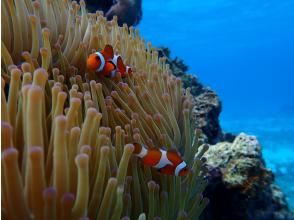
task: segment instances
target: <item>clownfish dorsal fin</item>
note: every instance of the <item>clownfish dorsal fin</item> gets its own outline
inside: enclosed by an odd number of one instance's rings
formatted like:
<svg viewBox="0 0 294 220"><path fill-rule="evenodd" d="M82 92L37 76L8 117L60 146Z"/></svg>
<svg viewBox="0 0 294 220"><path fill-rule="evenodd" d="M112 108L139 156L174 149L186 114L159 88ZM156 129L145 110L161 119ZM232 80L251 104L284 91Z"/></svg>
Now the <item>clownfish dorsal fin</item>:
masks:
<svg viewBox="0 0 294 220"><path fill-rule="evenodd" d="M117 59L117 67L118 69L121 73L125 73L126 69L126 66L125 66L121 57L120 55Z"/></svg>
<svg viewBox="0 0 294 220"><path fill-rule="evenodd" d="M111 61L107 61L105 64L105 65L102 72L103 72L103 76L108 77L112 77L113 73L114 72L116 67L115 66Z"/></svg>
<svg viewBox="0 0 294 220"><path fill-rule="evenodd" d="M114 55L113 47L112 46L107 44L102 52L101 52L104 56L106 60L112 60L112 59Z"/></svg>
<svg viewBox="0 0 294 220"><path fill-rule="evenodd" d="M113 62L109 61L107 61L105 67L107 72L109 72L115 70L116 67L115 66Z"/></svg>

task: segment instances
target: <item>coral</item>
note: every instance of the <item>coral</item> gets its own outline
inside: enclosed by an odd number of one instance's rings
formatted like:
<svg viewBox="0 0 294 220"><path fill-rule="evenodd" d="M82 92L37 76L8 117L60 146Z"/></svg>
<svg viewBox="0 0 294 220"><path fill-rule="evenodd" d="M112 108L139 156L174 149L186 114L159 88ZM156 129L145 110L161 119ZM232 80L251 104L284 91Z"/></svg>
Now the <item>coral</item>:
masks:
<svg viewBox="0 0 294 220"><path fill-rule="evenodd" d="M190 118L192 109L192 97L188 89L183 89L181 80L173 76L164 59L158 59L158 53L149 43L147 47L135 29L126 26L118 27L116 17L108 23L100 12L93 14L87 13L85 2L48 0L36 1L5 0L2 4L2 79L1 83L2 171L2 214L5 219L78 219L87 217L91 219L118 219L125 217L136 219L153 219L159 217L163 219L197 219L209 201L201 195L208 182L202 177L206 174L205 159L201 157L207 149L207 144L200 148L198 139L200 132L192 133ZM194 172L185 178L163 175L143 165L141 161L132 156L134 142L144 143L147 147L157 147L164 146L168 149L174 149L181 153ZM133 67L135 73L122 80L118 74L115 80L99 77L86 71L86 57L94 50L101 50L107 44L113 45L116 52L122 55L128 65Z"/></svg>
<svg viewBox="0 0 294 220"><path fill-rule="evenodd" d="M210 146L209 150L204 155L207 160L207 164L209 184L205 193L210 199L210 204L201 219L211 220L214 219L252 219L256 220L281 219L279 220L293 219L294 215L289 210L284 195L274 183L274 177L271 171L266 168L263 160L259 143L255 137L240 133L232 143L226 142L221 142L215 145Z"/></svg>

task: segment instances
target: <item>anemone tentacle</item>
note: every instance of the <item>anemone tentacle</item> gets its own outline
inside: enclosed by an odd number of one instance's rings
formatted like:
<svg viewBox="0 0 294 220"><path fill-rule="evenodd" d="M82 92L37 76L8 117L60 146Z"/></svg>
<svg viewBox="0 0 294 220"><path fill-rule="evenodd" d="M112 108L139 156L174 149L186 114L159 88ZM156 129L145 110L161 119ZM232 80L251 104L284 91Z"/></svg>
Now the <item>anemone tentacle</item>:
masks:
<svg viewBox="0 0 294 220"><path fill-rule="evenodd" d="M207 146L199 148L198 139L200 132L193 133L190 126L191 96L188 90L184 90L180 79L174 77L164 59L159 59L157 50L141 38L137 29L124 25L120 28L116 17L108 22L101 12L87 14L85 2L50 0L31 1L5 0L2 6L2 69L1 119L2 135L2 215L8 219L82 219L87 217L91 219L119 219L123 218L140 219L197 219L209 201L201 195L206 185L204 162L201 158ZM141 143L150 148L161 147L177 150L185 159L193 172L187 177L166 176L142 164L141 160L133 157L134 142ZM86 69L86 59L92 51L102 50L106 44L112 45L114 49L134 71L123 80L118 74L114 79L102 78Z"/></svg>

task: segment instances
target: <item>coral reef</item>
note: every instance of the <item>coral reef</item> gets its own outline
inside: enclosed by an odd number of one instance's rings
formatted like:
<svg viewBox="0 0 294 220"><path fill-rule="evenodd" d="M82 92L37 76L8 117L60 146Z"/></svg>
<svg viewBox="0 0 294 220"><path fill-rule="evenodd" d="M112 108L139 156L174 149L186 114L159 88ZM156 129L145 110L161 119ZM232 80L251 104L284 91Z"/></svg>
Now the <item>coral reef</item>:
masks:
<svg viewBox="0 0 294 220"><path fill-rule="evenodd" d="M209 184L206 191L206 195L210 198L211 202L201 219L230 219L279 220L294 219L293 213L290 213L284 196L278 187L274 183L274 177L271 171L266 169L261 152L261 148L255 136L249 136L241 132L235 139L233 143L226 142L222 142L210 147L208 151L204 155L207 159L207 163Z"/></svg>
<svg viewBox="0 0 294 220"><path fill-rule="evenodd" d="M2 50L1 89L2 183L2 216L6 219L91 219L121 219L122 217L134 219L197 219L209 201L201 195L208 182L203 178L206 173L204 154L208 147L197 141L202 132L194 133L191 128L192 96L189 89L183 89L181 80L172 75L169 67L164 58L159 58L158 53L149 43L147 47L137 30L125 26L119 28L116 17L109 23L100 11L94 14L87 13L85 2L65 1L33 1L3 0L2 5ZM180 152L193 172L185 178L163 175L154 170L142 165L141 161L131 155L134 149L133 142L143 143L150 148L161 146ZM107 44L111 44L114 48L135 71L122 80L118 73L114 80L88 73L85 65L87 57L93 50L101 50Z"/></svg>

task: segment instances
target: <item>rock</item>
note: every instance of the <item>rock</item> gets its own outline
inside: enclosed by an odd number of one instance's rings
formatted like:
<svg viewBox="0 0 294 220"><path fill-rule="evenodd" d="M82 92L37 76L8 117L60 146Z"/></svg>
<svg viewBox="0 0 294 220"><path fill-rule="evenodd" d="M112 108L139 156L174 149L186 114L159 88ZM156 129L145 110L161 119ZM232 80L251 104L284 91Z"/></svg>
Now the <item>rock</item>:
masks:
<svg viewBox="0 0 294 220"><path fill-rule="evenodd" d="M279 220L294 219L294 215L289 210L284 195L281 191L274 183L274 176L271 170L266 169L264 161L261 152L261 148L255 136L249 136L241 132L235 139L233 143L225 142L221 142L215 145L210 146L209 150L203 156L207 158L208 180L208 186L204 195L210 199L210 204L205 210L201 218L204 220L235 219L270 220Z"/></svg>
<svg viewBox="0 0 294 220"><path fill-rule="evenodd" d="M203 89L202 93L198 95L194 96L192 112L192 129L197 129L195 128L201 129L207 138L207 143L214 144L225 139L221 128L219 122L219 115L221 111L221 103L217 95L211 90L207 89Z"/></svg>
<svg viewBox="0 0 294 220"><path fill-rule="evenodd" d="M117 0L115 4L110 7L106 14L105 14L108 20L112 20L113 16L117 16L118 20L118 24L121 26L125 23L129 26L138 25L142 17L142 4L141 0Z"/></svg>
<svg viewBox="0 0 294 220"><path fill-rule="evenodd" d="M103 11L108 20L112 20L113 16L117 16L118 20L118 24L121 26L125 23L129 26L138 25L142 17L142 0L91 0L87 0L87 7L91 12L95 12L98 10Z"/></svg>

